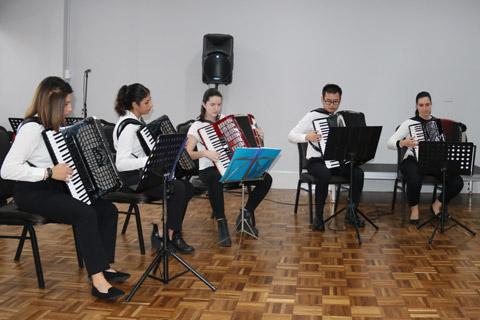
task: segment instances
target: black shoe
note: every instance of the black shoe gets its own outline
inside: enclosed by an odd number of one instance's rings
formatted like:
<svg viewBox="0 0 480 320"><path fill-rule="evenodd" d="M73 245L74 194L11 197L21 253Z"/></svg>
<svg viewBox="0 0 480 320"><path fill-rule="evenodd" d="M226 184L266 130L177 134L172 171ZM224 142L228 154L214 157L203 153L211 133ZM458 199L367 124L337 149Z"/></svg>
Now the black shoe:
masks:
<svg viewBox="0 0 480 320"><path fill-rule="evenodd" d="M236 219L236 231L239 232L242 230L242 210L243 212L243 229L248 233L255 236L256 237L258 237L259 233L258 229L253 225L251 212L245 209L241 209L239 214Z"/></svg>
<svg viewBox="0 0 480 320"><path fill-rule="evenodd" d="M128 273L117 271L118 272L103 271L104 276L107 281L112 282L123 282L129 279L131 275Z"/></svg>
<svg viewBox="0 0 480 320"><path fill-rule="evenodd" d="M113 286L109 288L107 293L103 293L99 291L96 287L92 285L92 289L91 292L92 296L93 296L102 300L108 301L112 301L124 295L123 291L114 287Z"/></svg>
<svg viewBox="0 0 480 320"><path fill-rule="evenodd" d="M419 223L419 219L409 219L409 223L413 225L417 225Z"/></svg>
<svg viewBox="0 0 480 320"><path fill-rule="evenodd" d="M153 224L151 236L151 245L152 249L161 249L163 246L163 239L159 234L158 226L157 224Z"/></svg>
<svg viewBox="0 0 480 320"><path fill-rule="evenodd" d="M219 246L226 247L230 247L231 245L231 239L229 233L227 220L224 218L219 218L221 219L217 219L218 231L218 235L219 243L218 241Z"/></svg>
<svg viewBox="0 0 480 320"><path fill-rule="evenodd" d="M355 218L354 214L348 213L347 213L345 217L345 224L355 226ZM359 215L356 215L357 223L357 227L361 227L359 228L365 227L365 221L362 219L361 219Z"/></svg>
<svg viewBox="0 0 480 320"><path fill-rule="evenodd" d="M315 231L325 231L325 227L324 225L323 218L319 216L315 215L313 219L312 229Z"/></svg>
<svg viewBox="0 0 480 320"><path fill-rule="evenodd" d="M182 237L182 235L180 231L174 231L172 238L169 242L170 245L173 250L171 251L178 252L184 254L189 254L194 252L194 248L192 246L188 245Z"/></svg>

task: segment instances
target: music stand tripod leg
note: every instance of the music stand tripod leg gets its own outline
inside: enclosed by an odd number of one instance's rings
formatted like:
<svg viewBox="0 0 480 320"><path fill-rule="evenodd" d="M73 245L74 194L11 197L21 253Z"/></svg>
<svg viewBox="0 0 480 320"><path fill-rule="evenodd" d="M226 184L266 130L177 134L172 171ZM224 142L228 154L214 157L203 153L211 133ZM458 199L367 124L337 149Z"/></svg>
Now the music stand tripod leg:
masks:
<svg viewBox="0 0 480 320"><path fill-rule="evenodd" d="M245 209L244 211L245 205L245 191L246 185L242 182L241 181L242 193L242 202L240 211L241 218L239 224L235 224L237 225L235 226L238 231L238 233L243 233L247 234L256 239L258 239L258 236L253 233L252 230L253 226L249 226L251 225L246 221L245 216ZM244 226L248 223L249 230ZM241 242L242 238L241 236L239 245L241 246Z"/></svg>
<svg viewBox="0 0 480 320"><path fill-rule="evenodd" d="M166 284L170 281L188 272L193 274L213 291L216 291L216 287L186 262L172 251L168 249L167 239L168 235L166 216L167 210L167 201L168 197L167 190L170 182L168 179L169 174L165 174L163 182L163 194L162 215L163 237L163 248L157 251L157 253L154 259L126 298L125 301L129 302L146 279L148 277L158 280ZM169 276L169 256L171 256L183 265L187 270L172 277ZM162 276L161 278L151 275L152 271L157 271L160 262L162 262Z"/></svg>

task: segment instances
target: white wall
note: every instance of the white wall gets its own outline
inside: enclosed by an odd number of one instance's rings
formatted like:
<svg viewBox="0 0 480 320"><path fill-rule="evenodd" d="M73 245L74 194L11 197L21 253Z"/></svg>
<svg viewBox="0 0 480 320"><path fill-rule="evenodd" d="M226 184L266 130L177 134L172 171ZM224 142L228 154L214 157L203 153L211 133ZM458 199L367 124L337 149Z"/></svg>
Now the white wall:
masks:
<svg viewBox="0 0 480 320"><path fill-rule="evenodd" d="M10 129L8 122L8 117L22 117L31 101L34 91L39 82L47 75L62 75L63 45L63 24L64 0L45 0L39 1L17 0L0 0L0 125Z"/></svg>
<svg viewBox="0 0 480 320"><path fill-rule="evenodd" d="M76 115L81 115L83 69L91 68L88 99L89 114L116 121L113 105L116 92L123 83L141 82L152 90L155 108L152 118L166 113L176 123L195 117L199 110L201 96L206 87L201 81L202 36L207 33L226 33L234 36L235 61L232 85L220 87L224 97L224 113L253 113L266 132L267 145L283 148L282 158L274 167L275 187L296 187L297 154L296 146L287 142L287 133L306 112L320 105L321 87L328 82L338 83L345 90L341 108L362 111L366 114L368 124L384 126L375 162L395 162L395 152L386 150L385 143L397 124L413 114L415 94L422 90L429 90L433 95L434 115L458 120L467 124L470 141L479 141L480 131L475 124L479 114L475 107L479 97L480 16L480 2L473 0L394 1L390 0L341 1L287 0L199 1L193 0L171 1L84 0L71 2L70 16L69 67L72 73L72 84L77 94ZM15 95L31 97L33 84L39 80L24 72L14 77L30 85L21 88ZM13 5L14 1L6 1L8 11L39 11L20 5ZM50 55L51 48L36 48L41 61ZM19 38L27 38L35 25L30 23ZM0 84L9 81L0 73ZM22 64L15 59L9 65ZM2 12L5 1L0 0Z"/></svg>

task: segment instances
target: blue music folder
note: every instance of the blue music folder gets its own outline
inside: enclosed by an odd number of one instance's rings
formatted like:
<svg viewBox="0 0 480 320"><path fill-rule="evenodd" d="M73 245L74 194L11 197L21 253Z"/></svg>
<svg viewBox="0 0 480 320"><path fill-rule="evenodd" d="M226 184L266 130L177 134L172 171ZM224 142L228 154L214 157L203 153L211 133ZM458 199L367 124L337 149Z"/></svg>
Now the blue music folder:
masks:
<svg viewBox="0 0 480 320"><path fill-rule="evenodd" d="M265 173L272 167L279 157L281 150L274 148L240 148L236 149L228 167L226 171L219 181L224 183L259 180L262 179Z"/></svg>

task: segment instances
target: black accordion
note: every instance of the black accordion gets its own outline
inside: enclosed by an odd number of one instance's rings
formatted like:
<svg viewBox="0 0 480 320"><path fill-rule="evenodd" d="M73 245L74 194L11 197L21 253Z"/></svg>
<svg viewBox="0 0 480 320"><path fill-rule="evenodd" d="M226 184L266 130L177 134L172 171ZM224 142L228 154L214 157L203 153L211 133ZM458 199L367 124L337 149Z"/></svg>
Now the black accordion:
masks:
<svg viewBox="0 0 480 320"><path fill-rule="evenodd" d="M137 135L141 144L145 154L150 155L155 145L157 139L160 135L171 134L175 134L177 133L168 116L164 115L147 124L140 127L138 131L137 130ZM188 154L186 150L184 150L181 155L179 161L179 165L176 170L176 177L180 177L187 176L193 172L196 168L195 164L191 158Z"/></svg>
<svg viewBox="0 0 480 320"><path fill-rule="evenodd" d="M59 163L66 163L69 167L73 169L73 173L69 181L66 183L70 192L74 198L90 205L94 200L99 198L109 192L114 191L120 188L122 183L106 144L106 138L101 130L99 121L91 117L89 117L70 126L60 128L58 132L51 130L45 130L42 134L53 162L55 165Z"/></svg>

